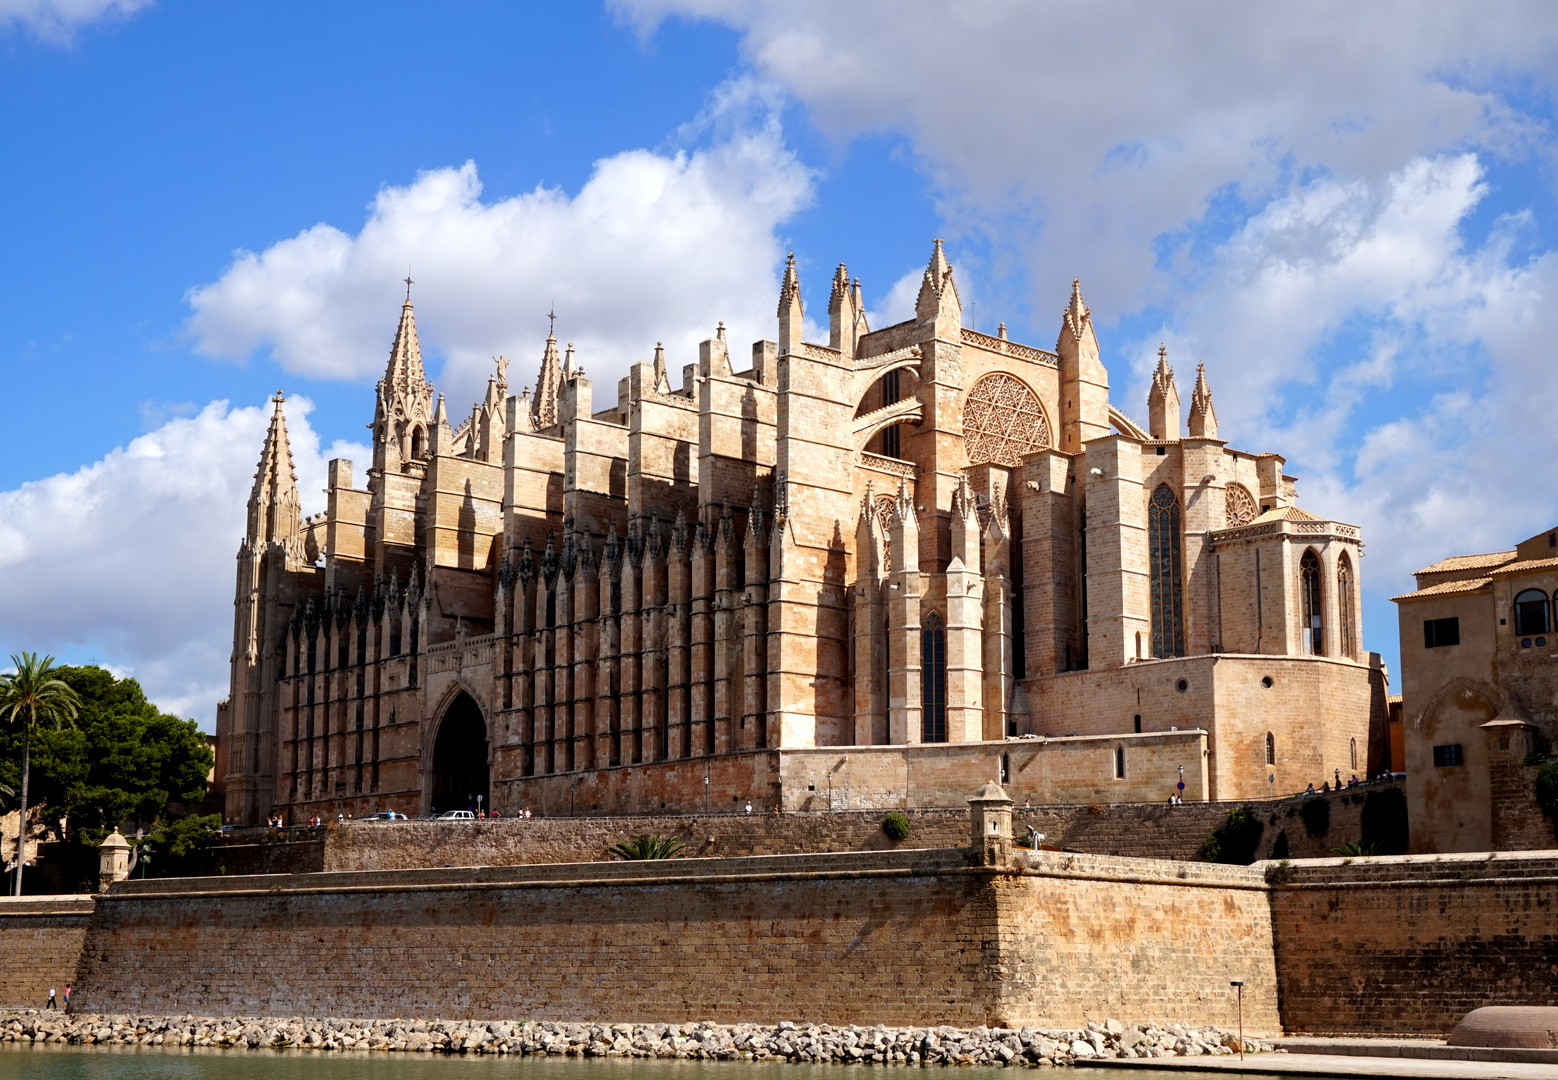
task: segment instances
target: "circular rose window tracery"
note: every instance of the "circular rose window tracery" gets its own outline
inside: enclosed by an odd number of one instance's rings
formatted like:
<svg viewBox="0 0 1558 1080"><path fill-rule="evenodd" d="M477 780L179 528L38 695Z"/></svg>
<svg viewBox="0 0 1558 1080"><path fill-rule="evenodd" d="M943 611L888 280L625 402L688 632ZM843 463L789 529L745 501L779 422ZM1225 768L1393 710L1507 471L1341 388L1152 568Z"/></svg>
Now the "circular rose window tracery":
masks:
<svg viewBox="0 0 1558 1080"><path fill-rule="evenodd" d="M1008 374L992 373L981 378L974 384L964 408L963 427L966 454L971 465L993 463L1009 467L1020 467L1022 455L1051 446L1049 425L1036 397L1021 381Z"/></svg>
<svg viewBox="0 0 1558 1080"><path fill-rule="evenodd" d="M1245 524L1257 517L1255 503L1247 489L1238 484L1231 484L1226 488L1225 501L1226 527L1232 527Z"/></svg>

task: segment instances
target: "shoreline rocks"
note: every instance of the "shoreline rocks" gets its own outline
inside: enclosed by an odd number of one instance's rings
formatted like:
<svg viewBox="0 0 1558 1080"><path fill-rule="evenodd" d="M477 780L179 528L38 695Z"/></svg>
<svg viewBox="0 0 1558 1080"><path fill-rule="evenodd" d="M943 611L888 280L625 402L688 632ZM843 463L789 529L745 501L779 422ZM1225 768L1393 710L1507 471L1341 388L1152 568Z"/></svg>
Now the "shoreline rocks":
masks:
<svg viewBox="0 0 1558 1080"><path fill-rule="evenodd" d="M809 1024L633 1024L401 1019L271 1018L217 1018L193 1016L80 1015L31 1010L0 1013L0 1043L144 1046L499 1054L930 1066L977 1065L996 1067L1069 1066L1079 1059L1175 1057L1237 1053L1238 1035L1214 1027L1167 1023L1133 1024L1110 1019L1073 1029L844 1026ZM1274 1052L1271 1043L1246 1036L1245 1053Z"/></svg>

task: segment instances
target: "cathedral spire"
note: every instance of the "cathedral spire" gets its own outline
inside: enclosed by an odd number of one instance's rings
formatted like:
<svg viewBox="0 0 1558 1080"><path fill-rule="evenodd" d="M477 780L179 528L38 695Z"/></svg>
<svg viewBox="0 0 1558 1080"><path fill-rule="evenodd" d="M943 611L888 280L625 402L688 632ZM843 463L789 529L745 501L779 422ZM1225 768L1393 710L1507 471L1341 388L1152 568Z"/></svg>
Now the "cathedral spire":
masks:
<svg viewBox="0 0 1558 1080"><path fill-rule="evenodd" d="M780 355L799 353L803 331L803 307L794 255L792 251L787 258L778 305L778 341Z"/></svg>
<svg viewBox="0 0 1558 1080"><path fill-rule="evenodd" d="M922 322L945 323L935 327L936 336L949 340L956 340L961 329L961 304L953 277L953 270L944 253L942 241L936 238L931 256L924 274L916 303L916 318Z"/></svg>
<svg viewBox="0 0 1558 1080"><path fill-rule="evenodd" d="M1153 440L1167 440L1180 438L1181 407L1173 370L1166 362L1166 347L1160 345L1157 368L1154 373L1148 399L1149 431Z"/></svg>
<svg viewBox="0 0 1558 1080"><path fill-rule="evenodd" d="M301 518L295 471L283 410L284 396L279 390L272 399L274 407L248 503L247 540L252 550L271 543L281 543L285 548L288 563L303 562Z"/></svg>
<svg viewBox="0 0 1558 1080"><path fill-rule="evenodd" d="M659 393L669 395L671 390L668 372L664 355L664 350L662 342L657 342L655 348L653 366L654 390Z"/></svg>
<svg viewBox="0 0 1558 1080"><path fill-rule="evenodd" d="M1082 338L1087 324L1090 320L1090 311L1083 299L1079 278L1074 278L1071 298L1063 314L1063 331L1068 330L1073 338L1079 342Z"/></svg>
<svg viewBox="0 0 1558 1080"><path fill-rule="evenodd" d="M376 413L374 425L374 466L378 471L398 473L410 469L413 461L426 461L428 440L427 428L432 419L434 387L427 379L423 365L408 284L407 298L404 302L384 377L378 384Z"/></svg>
<svg viewBox="0 0 1558 1080"><path fill-rule="evenodd" d="M1204 363L1198 363L1196 382L1192 397L1189 418L1189 433L1192 438L1201 438L1216 439L1218 435L1218 427L1210 389L1205 373Z"/></svg>
<svg viewBox="0 0 1558 1080"><path fill-rule="evenodd" d="M558 396L562 374L555 335L549 333L542 359L534 397L531 406L535 429L539 431L554 426L558 421Z"/></svg>

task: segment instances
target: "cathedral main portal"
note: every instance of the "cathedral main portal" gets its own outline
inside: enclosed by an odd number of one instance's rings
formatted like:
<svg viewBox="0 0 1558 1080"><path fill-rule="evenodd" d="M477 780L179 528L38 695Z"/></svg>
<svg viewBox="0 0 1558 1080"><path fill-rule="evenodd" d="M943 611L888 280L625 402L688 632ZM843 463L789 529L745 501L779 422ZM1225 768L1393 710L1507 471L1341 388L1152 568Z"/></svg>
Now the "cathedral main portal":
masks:
<svg viewBox="0 0 1558 1080"><path fill-rule="evenodd" d="M469 694L462 691L450 703L439 726L433 754L434 777L431 804L434 811L485 807L490 805L488 756L486 727L479 707Z"/></svg>

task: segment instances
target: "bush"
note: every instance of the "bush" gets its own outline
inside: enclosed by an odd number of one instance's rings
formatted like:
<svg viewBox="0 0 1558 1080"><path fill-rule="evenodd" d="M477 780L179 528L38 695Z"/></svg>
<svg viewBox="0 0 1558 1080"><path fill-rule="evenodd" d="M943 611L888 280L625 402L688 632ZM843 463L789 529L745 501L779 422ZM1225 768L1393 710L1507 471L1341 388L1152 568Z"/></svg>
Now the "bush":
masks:
<svg viewBox="0 0 1558 1080"><path fill-rule="evenodd" d="M902 813L895 811L886 815L882 822L882 830L887 837L895 842L903 840L910 836L912 829L910 820Z"/></svg>
<svg viewBox="0 0 1558 1080"><path fill-rule="evenodd" d="M1549 820L1558 821L1558 762L1549 762L1539 769L1535 783L1535 793L1538 803Z"/></svg>
<svg viewBox="0 0 1558 1080"><path fill-rule="evenodd" d="M628 840L620 842L613 846L611 852L620 858L627 860L651 860L672 859L682 857L684 853L684 845L677 836L641 835Z"/></svg>
<svg viewBox="0 0 1558 1080"><path fill-rule="evenodd" d="M1408 847L1408 823L1406 799L1400 787L1381 791L1372 792L1366 797L1361 814L1361 846L1372 848L1377 855L1405 855Z"/></svg>
<svg viewBox="0 0 1558 1080"><path fill-rule="evenodd" d="M1330 819L1331 801L1323 797L1306 799L1300 808L1300 816L1310 837L1322 837L1328 832Z"/></svg>
<svg viewBox="0 0 1558 1080"><path fill-rule="evenodd" d="M1265 826L1247 806L1230 810L1224 824L1202 842L1201 856L1204 861L1235 865L1248 865L1253 862Z"/></svg>

